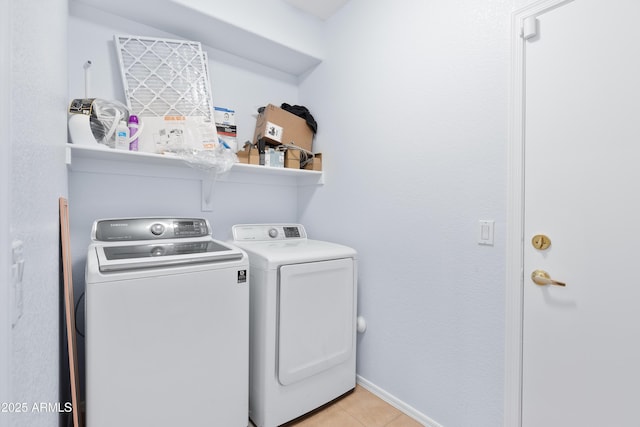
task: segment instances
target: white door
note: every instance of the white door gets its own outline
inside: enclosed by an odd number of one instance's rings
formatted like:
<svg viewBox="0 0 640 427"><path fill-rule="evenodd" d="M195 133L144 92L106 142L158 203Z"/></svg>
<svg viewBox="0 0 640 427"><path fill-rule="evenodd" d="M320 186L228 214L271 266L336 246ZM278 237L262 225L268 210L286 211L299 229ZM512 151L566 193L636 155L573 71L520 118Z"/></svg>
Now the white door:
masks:
<svg viewBox="0 0 640 427"><path fill-rule="evenodd" d="M637 267L640 262L640 36L639 32L640 0L574 0L545 11L538 16L537 35L525 42L524 195L524 277L522 395L522 427L640 427L640 282ZM529 277L534 270L547 271L552 279L566 283L565 287L551 284L537 285ZM546 249L538 249L530 242L535 235L547 235L552 245Z"/></svg>

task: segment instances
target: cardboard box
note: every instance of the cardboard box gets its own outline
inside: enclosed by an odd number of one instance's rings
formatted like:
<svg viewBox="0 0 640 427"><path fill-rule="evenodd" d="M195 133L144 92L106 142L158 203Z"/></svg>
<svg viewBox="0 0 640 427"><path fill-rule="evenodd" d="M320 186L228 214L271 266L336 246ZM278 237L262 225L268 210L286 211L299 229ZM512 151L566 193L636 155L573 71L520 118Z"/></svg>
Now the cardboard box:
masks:
<svg viewBox="0 0 640 427"><path fill-rule="evenodd" d="M246 145L244 149L245 150L241 150L236 153L238 157L240 163L251 164L259 165L259 153L256 147L250 145Z"/></svg>
<svg viewBox="0 0 640 427"><path fill-rule="evenodd" d="M300 150L288 149L285 154L284 167L287 168L300 169Z"/></svg>
<svg viewBox="0 0 640 427"><path fill-rule="evenodd" d="M287 144L293 144L306 150L311 151L314 134L304 119L293 114L274 105L270 104L264 108L263 112L258 115L253 141L255 145L259 139L264 138L266 142L272 145Z"/></svg>
<svg viewBox="0 0 640 427"><path fill-rule="evenodd" d="M248 164L249 162L249 151L241 150L239 150L236 154L238 158L238 162Z"/></svg>
<svg viewBox="0 0 640 427"><path fill-rule="evenodd" d="M320 153L314 153L314 155L313 159L304 166L304 169L307 170L322 171L322 154Z"/></svg>

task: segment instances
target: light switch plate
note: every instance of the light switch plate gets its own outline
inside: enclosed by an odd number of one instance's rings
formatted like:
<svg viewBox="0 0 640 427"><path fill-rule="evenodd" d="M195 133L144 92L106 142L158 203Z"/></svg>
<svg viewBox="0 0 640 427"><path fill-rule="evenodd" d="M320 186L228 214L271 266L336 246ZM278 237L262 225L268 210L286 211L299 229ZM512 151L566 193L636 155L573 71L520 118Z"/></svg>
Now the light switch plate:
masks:
<svg viewBox="0 0 640 427"><path fill-rule="evenodd" d="M478 243L482 245L494 245L494 228L495 220L479 220L478 229Z"/></svg>

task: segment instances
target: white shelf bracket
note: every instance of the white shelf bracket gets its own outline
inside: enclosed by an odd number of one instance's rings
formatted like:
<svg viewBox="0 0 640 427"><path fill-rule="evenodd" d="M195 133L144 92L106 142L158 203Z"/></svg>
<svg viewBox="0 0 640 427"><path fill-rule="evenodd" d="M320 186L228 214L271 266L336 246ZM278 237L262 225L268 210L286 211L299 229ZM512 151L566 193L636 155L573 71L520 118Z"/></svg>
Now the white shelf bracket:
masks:
<svg viewBox="0 0 640 427"><path fill-rule="evenodd" d="M212 173L204 175L201 181L201 189L202 195L201 210L204 212L209 212L213 211L213 194L214 186L216 179L216 174Z"/></svg>
<svg viewBox="0 0 640 427"><path fill-rule="evenodd" d="M72 155L71 148L67 145L65 148L65 164L69 167L73 166L72 165Z"/></svg>

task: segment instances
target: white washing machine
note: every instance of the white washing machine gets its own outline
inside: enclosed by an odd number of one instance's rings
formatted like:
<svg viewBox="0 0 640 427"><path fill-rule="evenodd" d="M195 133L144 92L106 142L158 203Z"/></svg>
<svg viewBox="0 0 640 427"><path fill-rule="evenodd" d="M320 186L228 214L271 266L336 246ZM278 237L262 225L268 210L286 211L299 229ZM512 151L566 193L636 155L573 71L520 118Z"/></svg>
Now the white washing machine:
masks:
<svg viewBox="0 0 640 427"><path fill-rule="evenodd" d="M249 254L251 275L250 288L250 369L249 416L258 427L275 427L305 414L353 389L356 382L356 312L357 290L357 255L354 249L337 244L308 239L304 227L298 224L247 224L233 226L234 243Z"/></svg>
<svg viewBox="0 0 640 427"><path fill-rule="evenodd" d="M248 423L248 319L249 315L248 260L246 254L235 246L213 240L207 220L188 218L135 218L98 220L93 224L92 243L88 250L86 272L86 418L88 427L138 427L213 426L246 427Z"/></svg>

